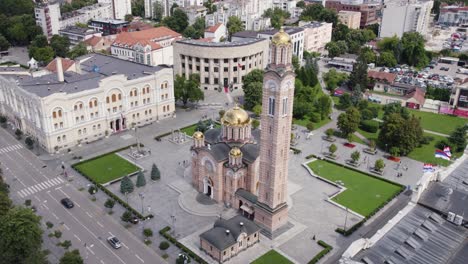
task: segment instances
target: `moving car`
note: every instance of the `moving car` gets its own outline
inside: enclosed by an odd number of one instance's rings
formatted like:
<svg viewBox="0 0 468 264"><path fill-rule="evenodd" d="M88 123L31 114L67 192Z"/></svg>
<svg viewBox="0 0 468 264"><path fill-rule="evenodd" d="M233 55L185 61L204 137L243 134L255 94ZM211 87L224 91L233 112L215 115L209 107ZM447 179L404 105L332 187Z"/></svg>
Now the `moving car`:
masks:
<svg viewBox="0 0 468 264"><path fill-rule="evenodd" d="M113 248L118 249L121 247L121 243L118 239L118 238L114 236L111 236L107 238L108 243L113 247Z"/></svg>
<svg viewBox="0 0 468 264"><path fill-rule="evenodd" d="M63 198L61 201L62 205L63 205L67 208L69 209L74 207L74 203L70 200L72 199L67 198Z"/></svg>

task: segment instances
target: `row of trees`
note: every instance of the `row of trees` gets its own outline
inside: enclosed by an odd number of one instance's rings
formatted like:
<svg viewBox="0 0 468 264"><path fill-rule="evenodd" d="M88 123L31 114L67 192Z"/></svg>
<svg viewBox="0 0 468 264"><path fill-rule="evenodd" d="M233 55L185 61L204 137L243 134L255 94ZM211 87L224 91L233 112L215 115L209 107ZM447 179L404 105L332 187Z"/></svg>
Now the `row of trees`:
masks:
<svg viewBox="0 0 468 264"><path fill-rule="evenodd" d="M31 42L28 48L29 56L35 58L36 60L45 64L49 63L53 58L57 56L62 57L68 57L72 59L87 54L87 50L86 46L82 43L80 43L71 49L70 48L70 43L69 38L65 36L53 35L49 43L47 40L46 36L41 34L36 36Z"/></svg>
<svg viewBox="0 0 468 264"><path fill-rule="evenodd" d="M271 22L271 24L274 28L279 29L284 23L286 19L290 18L290 13L280 8L276 7L274 8L270 8L264 11L263 17L268 18L270 18Z"/></svg>
<svg viewBox="0 0 468 264"><path fill-rule="evenodd" d="M329 57L335 57L345 53L359 54L361 50L363 45L369 41L375 39L376 35L373 30L369 29L349 29L345 24L338 23L332 32L332 41L326 44L326 48L329 53Z"/></svg>
<svg viewBox="0 0 468 264"><path fill-rule="evenodd" d="M72 0L70 3L66 2L60 5L60 11L62 14L65 13L80 9L86 6L92 5L98 2L96 1L98 0Z"/></svg>
<svg viewBox="0 0 468 264"><path fill-rule="evenodd" d="M120 189L121 193L126 194L130 193L134 191L134 186L139 187L137 188L142 187L146 185L146 179L143 172L139 171L137 175L137 178L135 186L133 182L128 176L126 176L121 180L120 185ZM160 179L161 175L160 176L160 171L156 164L152 164L151 176L151 180L156 181ZM96 191L90 191L89 190L90 194L94 194L97 190L96 188Z"/></svg>
<svg viewBox="0 0 468 264"><path fill-rule="evenodd" d="M406 64L420 68L425 67L429 62L432 58L432 53L425 50L424 47L424 38L420 33L416 32L405 32L400 40L397 36L392 37L388 37L384 38L376 43L381 53L385 54L386 57L391 58L391 53L399 65L400 64ZM387 64L390 66L394 66L395 65Z"/></svg>
<svg viewBox="0 0 468 264"><path fill-rule="evenodd" d="M304 7L302 12L300 16L300 20L305 21L323 21L329 23L333 23L335 26L338 22L338 18L337 14L334 10L325 8L325 7L320 4L312 4ZM300 5L302 6L302 2Z"/></svg>

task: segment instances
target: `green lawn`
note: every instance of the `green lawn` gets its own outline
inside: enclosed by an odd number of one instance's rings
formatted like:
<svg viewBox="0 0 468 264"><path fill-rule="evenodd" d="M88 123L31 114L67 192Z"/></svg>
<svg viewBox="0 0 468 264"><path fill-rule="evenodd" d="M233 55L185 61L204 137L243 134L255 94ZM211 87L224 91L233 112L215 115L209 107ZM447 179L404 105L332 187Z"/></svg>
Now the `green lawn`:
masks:
<svg viewBox="0 0 468 264"><path fill-rule="evenodd" d="M83 174L93 179L98 183L102 184L135 172L139 170L140 168L131 163L114 153L112 153L92 160L83 162L75 166L75 169L79 170Z"/></svg>
<svg viewBox="0 0 468 264"><path fill-rule="evenodd" d="M401 187L366 175L322 160L317 160L308 164L314 173L324 178L334 182L341 180L344 184L347 190L338 195L333 198L334 201L364 216L368 216L372 212L399 191Z"/></svg>
<svg viewBox="0 0 468 264"><path fill-rule="evenodd" d="M182 131L180 132L185 132L187 136L192 136L196 130L197 124L194 124L185 128L179 129ZM221 125L217 123L216 122L214 127L217 128L221 127Z"/></svg>
<svg viewBox="0 0 468 264"><path fill-rule="evenodd" d="M443 166L447 166L452 162L439 158L435 158L434 155L436 147L435 144L439 141L445 138L445 137L432 134L428 133L424 133L425 136L430 136L434 138L429 144L416 148L411 152L408 155L409 158L420 161L426 163L436 164L439 165ZM452 158L461 156L463 154L461 153L456 153L452 151Z"/></svg>
<svg viewBox="0 0 468 264"><path fill-rule="evenodd" d="M308 117L306 117L302 119L295 119L293 120L293 124L298 125L305 127L306 127L309 122L310 122ZM327 118L325 119L320 121L316 123L312 122L314 123L314 130L315 130L331 122L331 119Z"/></svg>
<svg viewBox="0 0 468 264"><path fill-rule="evenodd" d="M291 264L294 262L292 262L288 259L276 251L275 250L271 250L269 251L252 262L250 263L253 264Z"/></svg>
<svg viewBox="0 0 468 264"><path fill-rule="evenodd" d="M374 140L372 141L377 142L378 135L379 131L378 131L375 133L371 133L363 130L359 128L358 127L357 132L358 132L362 135L367 139L370 140Z"/></svg>
<svg viewBox="0 0 468 264"><path fill-rule="evenodd" d="M416 110L409 110L411 114L421 118L421 125L424 129L432 131L449 135L457 126L461 126L467 123L468 119L446 115L420 111Z"/></svg>

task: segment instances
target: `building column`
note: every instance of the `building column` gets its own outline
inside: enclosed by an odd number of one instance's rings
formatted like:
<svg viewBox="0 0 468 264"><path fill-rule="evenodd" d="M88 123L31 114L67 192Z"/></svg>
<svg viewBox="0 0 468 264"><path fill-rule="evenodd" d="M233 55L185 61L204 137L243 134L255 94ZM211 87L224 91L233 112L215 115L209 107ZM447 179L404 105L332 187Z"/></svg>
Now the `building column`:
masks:
<svg viewBox="0 0 468 264"><path fill-rule="evenodd" d="M205 69L204 71L205 65L204 58L200 58L200 83L202 84L206 84L204 83L205 75L204 77L205 73Z"/></svg>
<svg viewBox="0 0 468 264"><path fill-rule="evenodd" d="M189 70L188 61L188 57L189 56L185 55L184 64L185 64L184 71L184 75L186 79L189 77Z"/></svg>
<svg viewBox="0 0 468 264"><path fill-rule="evenodd" d="M233 81L233 59L231 58L228 63L229 63L228 66L229 64L228 73L228 84L231 84Z"/></svg>
<svg viewBox="0 0 468 264"><path fill-rule="evenodd" d="M209 83L211 86L214 82L213 77L214 79L214 63L213 59L209 59Z"/></svg>
<svg viewBox="0 0 468 264"><path fill-rule="evenodd" d="M196 73L196 58L194 57L192 57L192 62L191 60L192 64L192 70L191 68L192 72L192 73Z"/></svg>

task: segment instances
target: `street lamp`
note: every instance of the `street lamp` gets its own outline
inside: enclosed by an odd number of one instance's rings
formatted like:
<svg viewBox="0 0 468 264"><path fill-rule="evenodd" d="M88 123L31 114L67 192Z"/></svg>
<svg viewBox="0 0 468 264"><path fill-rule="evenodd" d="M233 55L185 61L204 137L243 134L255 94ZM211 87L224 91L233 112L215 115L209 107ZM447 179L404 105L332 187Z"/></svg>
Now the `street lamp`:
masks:
<svg viewBox="0 0 468 264"><path fill-rule="evenodd" d="M142 216L144 213L144 195L143 193L139 193L139 196L141 200L141 209L142 207L141 211Z"/></svg>

